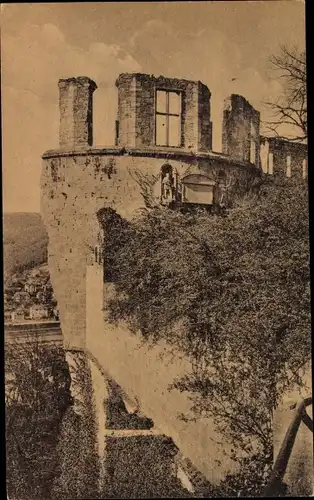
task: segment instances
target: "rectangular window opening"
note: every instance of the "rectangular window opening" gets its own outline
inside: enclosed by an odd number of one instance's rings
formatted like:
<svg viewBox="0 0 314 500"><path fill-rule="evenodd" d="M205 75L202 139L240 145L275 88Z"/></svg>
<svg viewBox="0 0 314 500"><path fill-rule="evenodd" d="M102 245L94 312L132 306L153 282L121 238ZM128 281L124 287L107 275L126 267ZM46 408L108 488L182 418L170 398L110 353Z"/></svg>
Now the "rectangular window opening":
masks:
<svg viewBox="0 0 314 500"><path fill-rule="evenodd" d="M161 146L181 147L181 108L182 94L178 91L157 90L156 95L156 118L155 122L156 126L156 132L155 136L156 140L156 145Z"/></svg>
<svg viewBox="0 0 314 500"><path fill-rule="evenodd" d="M268 174L273 175L273 153L269 153L268 160Z"/></svg>

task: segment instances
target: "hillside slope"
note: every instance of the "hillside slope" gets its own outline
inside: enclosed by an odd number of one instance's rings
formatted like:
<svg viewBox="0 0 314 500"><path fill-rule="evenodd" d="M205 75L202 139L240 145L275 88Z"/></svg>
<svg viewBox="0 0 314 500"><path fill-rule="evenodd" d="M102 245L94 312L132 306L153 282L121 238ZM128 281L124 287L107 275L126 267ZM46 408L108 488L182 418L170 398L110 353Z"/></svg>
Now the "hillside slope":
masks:
<svg viewBox="0 0 314 500"><path fill-rule="evenodd" d="M47 259L47 252L48 236L41 217L39 213L3 213L3 237L4 259L4 277L8 278L17 271L44 263Z"/></svg>

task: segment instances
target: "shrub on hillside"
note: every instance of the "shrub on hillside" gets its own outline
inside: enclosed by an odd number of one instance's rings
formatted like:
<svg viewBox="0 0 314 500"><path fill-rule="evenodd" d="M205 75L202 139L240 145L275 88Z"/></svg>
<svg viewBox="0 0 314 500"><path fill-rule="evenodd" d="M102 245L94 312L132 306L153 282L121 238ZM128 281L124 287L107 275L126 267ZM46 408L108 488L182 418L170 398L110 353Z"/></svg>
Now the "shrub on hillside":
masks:
<svg viewBox="0 0 314 500"><path fill-rule="evenodd" d="M8 493L10 498L43 500L51 498L51 489L56 476L60 473L58 466L57 445L62 418L70 403L69 382L69 374L63 350L55 346L48 346L34 342L29 345L6 345L5 352L6 388L6 476Z"/></svg>

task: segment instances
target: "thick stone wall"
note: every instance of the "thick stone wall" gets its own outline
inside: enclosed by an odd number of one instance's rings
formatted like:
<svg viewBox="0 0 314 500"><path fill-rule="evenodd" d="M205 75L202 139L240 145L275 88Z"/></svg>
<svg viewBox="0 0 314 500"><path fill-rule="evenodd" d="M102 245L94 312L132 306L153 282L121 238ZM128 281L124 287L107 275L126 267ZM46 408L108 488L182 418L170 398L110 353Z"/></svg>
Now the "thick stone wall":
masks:
<svg viewBox="0 0 314 500"><path fill-rule="evenodd" d="M211 484L216 485L229 473L234 471L235 465L230 458L232 445L218 434L213 420L209 418L201 418L197 420L182 419L181 415L190 415L191 401L188 394L168 389L174 380L192 372L192 366L188 359L179 354L175 359L165 342L160 342L153 347L143 344L141 337L130 332L126 324L113 325L107 321L105 310L103 328L88 333L86 344L88 353L97 359L98 364L106 368L109 376L119 384L132 400L136 400L141 413L151 418L154 422L154 426L172 439L183 455L189 458L194 465L207 479ZM107 283L104 288L104 306L113 292L113 285Z"/></svg>
<svg viewBox="0 0 314 500"><path fill-rule="evenodd" d="M155 143L155 86L149 78L136 78L136 126L135 128L136 146L140 147L143 146L153 146Z"/></svg>
<svg viewBox="0 0 314 500"><path fill-rule="evenodd" d="M212 151L212 123L210 120L211 113L210 108L210 98L211 94L208 88L199 81L198 88L199 97L198 102L198 120L199 134L198 151Z"/></svg>
<svg viewBox="0 0 314 500"><path fill-rule="evenodd" d="M60 147L73 147L74 145L83 146L91 146L93 141L92 118L92 96L97 87L96 83L87 77L78 77L59 81L59 92L60 98L59 102L60 112Z"/></svg>
<svg viewBox="0 0 314 500"><path fill-rule="evenodd" d="M129 74L124 74L119 76L116 85L118 88L118 113L117 117L118 127L118 135L116 138L116 143L117 145L134 147L136 140L135 132L136 126L136 81L134 76Z"/></svg>

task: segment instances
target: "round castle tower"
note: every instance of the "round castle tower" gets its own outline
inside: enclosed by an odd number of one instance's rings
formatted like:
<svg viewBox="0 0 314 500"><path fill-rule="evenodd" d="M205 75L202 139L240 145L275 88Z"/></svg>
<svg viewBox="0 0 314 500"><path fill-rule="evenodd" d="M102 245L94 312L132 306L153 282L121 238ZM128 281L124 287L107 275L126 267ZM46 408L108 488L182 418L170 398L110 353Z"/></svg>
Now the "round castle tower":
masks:
<svg viewBox="0 0 314 500"><path fill-rule="evenodd" d="M104 271L99 248L106 236L99 224L98 216L100 209L111 208L127 219L134 217L137 209L144 207L147 200L143 191L143 178L153 204L169 209L188 209L201 206L213 212L223 203L227 207L233 198L246 192L262 173L259 163L259 113L250 107L248 112L243 112L244 98L232 98L224 112L223 154L212 152L212 125L210 117L210 90L200 82L166 78L136 73L120 75L116 83L118 91L118 110L115 145L111 147L93 147L93 94L97 87L95 82L86 77L71 78L59 81L60 132L59 148L44 153L41 182L41 212L49 236L48 261L52 285L58 303L63 340L71 376L71 390L74 402L74 411L84 419L83 407L86 414L94 412L97 434L95 441L104 470L99 474L101 484L110 459L119 447L119 435L115 445L105 435L110 425L108 418L109 387L107 374L118 383L141 413L152 418L157 429L156 444L163 433L170 436L182 453L190 459L206 478L216 484L232 466L222 455L218 445L213 449L216 432L211 421L206 420L196 423L183 423L177 415L188 410L190 402L185 396L168 392L169 384L180 374L189 370L188 359L167 365L167 370L159 370L159 354L144 348L140 350L137 339L122 325L115 328L105 320L104 301L110 293L110 284L104 284ZM79 382L76 372L85 373L86 387L92 387L92 392ZM133 484L142 474L139 470L131 479Z"/></svg>
<svg viewBox="0 0 314 500"><path fill-rule="evenodd" d="M210 90L200 82L137 74L120 74L116 82L118 93L118 115L116 125L116 146L93 148L93 123L92 118L93 94L97 87L96 83L86 77L71 78L59 81L60 134L59 149L50 150L44 153L41 184L41 211L49 236L49 264L53 286L60 309L60 317L65 344L77 348L84 347L86 323L85 271L86 265L93 256L91 250L99 244L99 227L96 215L99 209L110 206L122 216L130 218L144 203L139 179L143 176L150 180L155 201L167 205L173 200L184 206L192 204L214 207L221 199L221 192L227 190L227 199L248 189L256 177L260 175L258 146L254 148L255 155L248 158L246 145L250 144L252 115L254 119L254 145L259 134L259 113L250 108L250 113L243 113L241 99L233 99L228 111L233 120L225 121L224 149L228 154L213 153L212 148L212 124L210 120ZM235 158L228 144L233 147L236 140ZM241 135L237 130L241 121Z"/></svg>

